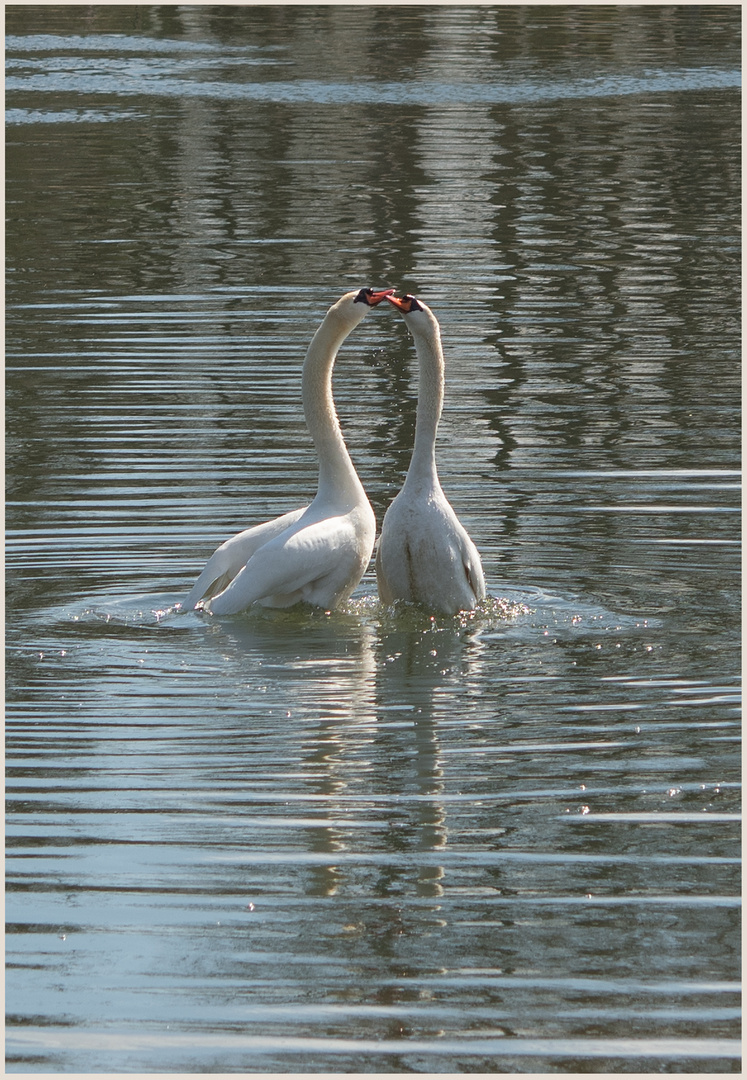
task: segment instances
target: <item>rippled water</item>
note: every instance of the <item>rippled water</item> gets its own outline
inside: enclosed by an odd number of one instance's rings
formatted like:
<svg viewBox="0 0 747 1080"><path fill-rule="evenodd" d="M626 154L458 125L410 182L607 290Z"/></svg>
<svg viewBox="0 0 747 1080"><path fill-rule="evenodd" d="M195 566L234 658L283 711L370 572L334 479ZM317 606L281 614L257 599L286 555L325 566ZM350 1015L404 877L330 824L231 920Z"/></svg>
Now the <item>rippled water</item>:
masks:
<svg viewBox="0 0 747 1080"><path fill-rule="evenodd" d="M7 8L7 135L7 1069L13 1072L719 1072L739 1070L739 201L739 7L275 8L11 6ZM454 619L379 606L371 570L344 611L264 611L226 619L172 613L217 543L239 529L304 504L314 492L317 466L300 408L300 365L313 328L345 289L390 285L422 295L442 320L448 389L438 448L442 484L482 554L491 597L480 612ZM416 381L410 337L395 311L375 309L341 350L334 388L346 440L379 519L401 484L413 441Z"/></svg>

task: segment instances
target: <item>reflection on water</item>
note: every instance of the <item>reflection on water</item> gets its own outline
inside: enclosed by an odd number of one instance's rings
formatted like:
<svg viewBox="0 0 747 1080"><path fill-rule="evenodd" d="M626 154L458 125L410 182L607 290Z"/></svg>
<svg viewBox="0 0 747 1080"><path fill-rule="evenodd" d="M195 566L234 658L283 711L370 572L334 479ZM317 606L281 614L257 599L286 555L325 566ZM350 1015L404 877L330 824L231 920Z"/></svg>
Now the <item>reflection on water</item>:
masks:
<svg viewBox="0 0 747 1080"><path fill-rule="evenodd" d="M219 7L18 6L8 8L7 270L8 679L8 1069L18 1072L477 1071L739 1071L738 369L739 9L726 7ZM300 410L300 365L312 330L341 291L370 284L420 292L440 317L448 368L438 467L446 493L481 551L491 596L480 611L453 619L379 605L371 570L344 611L262 611L224 620L175 610L217 542L303 503L316 488L316 462ZM347 443L380 521L410 462L417 376L403 320L378 309L342 348L334 390Z"/></svg>

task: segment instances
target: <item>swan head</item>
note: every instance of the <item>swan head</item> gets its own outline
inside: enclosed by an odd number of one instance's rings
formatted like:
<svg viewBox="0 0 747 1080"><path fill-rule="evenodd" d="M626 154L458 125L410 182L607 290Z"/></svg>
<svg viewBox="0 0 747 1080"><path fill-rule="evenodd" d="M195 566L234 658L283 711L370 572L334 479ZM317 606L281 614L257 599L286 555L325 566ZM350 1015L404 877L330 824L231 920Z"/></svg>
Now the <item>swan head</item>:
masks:
<svg viewBox="0 0 747 1080"><path fill-rule="evenodd" d="M387 300L401 312L406 315L416 311L423 311L425 306L418 301L417 298L407 293L404 297L399 297L392 295L386 296Z"/></svg>
<svg viewBox="0 0 747 1080"><path fill-rule="evenodd" d="M369 288L365 288L346 293L330 307L326 317L336 325L340 325L346 328L348 333L361 321L371 307L375 307L385 299L395 289L376 290Z"/></svg>
<svg viewBox="0 0 747 1080"><path fill-rule="evenodd" d="M395 291L393 288L377 291L369 287L360 289L357 293L350 294L353 298L353 303L361 303L371 307L375 306L382 302L385 298L389 298Z"/></svg>
<svg viewBox="0 0 747 1080"><path fill-rule="evenodd" d="M440 339L439 325L436 317L427 305L409 293L402 297L389 295L385 298L401 312L411 333L415 336Z"/></svg>

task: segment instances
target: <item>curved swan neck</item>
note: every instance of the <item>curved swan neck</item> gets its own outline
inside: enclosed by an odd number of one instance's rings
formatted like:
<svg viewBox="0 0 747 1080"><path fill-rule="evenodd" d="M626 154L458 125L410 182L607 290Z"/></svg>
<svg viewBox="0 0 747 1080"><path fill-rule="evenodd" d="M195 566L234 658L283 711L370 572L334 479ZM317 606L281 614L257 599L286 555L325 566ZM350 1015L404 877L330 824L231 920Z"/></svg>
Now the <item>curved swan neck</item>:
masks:
<svg viewBox="0 0 747 1080"><path fill-rule="evenodd" d="M419 363L418 398L414 447L408 477L437 480L435 453L436 434L442 411L444 394L444 362L438 326L430 324L421 333L421 328L413 332L414 341Z"/></svg>
<svg viewBox="0 0 747 1080"><path fill-rule="evenodd" d="M352 494L356 495L362 488L344 441L335 408L332 391L332 373L337 353L345 339L367 312L367 308L362 304L360 310L343 316L334 305L328 312L323 322L316 332L308 348L304 364L302 380L302 394L305 419L319 458L319 494L322 498Z"/></svg>

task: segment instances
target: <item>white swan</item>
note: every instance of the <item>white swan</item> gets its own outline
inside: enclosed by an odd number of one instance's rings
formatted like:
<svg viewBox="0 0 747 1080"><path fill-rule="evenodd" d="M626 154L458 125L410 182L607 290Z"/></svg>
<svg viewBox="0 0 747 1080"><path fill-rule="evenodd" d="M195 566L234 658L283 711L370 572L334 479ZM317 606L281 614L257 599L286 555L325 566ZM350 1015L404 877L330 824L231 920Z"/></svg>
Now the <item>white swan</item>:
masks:
<svg viewBox="0 0 747 1080"><path fill-rule="evenodd" d="M301 601L332 610L348 599L368 566L374 544L376 528L374 513L348 453L336 415L332 393L332 371L338 349L367 312L395 290L362 289L344 294L329 310L309 345L303 368L303 403L305 418L319 458L319 490L310 505L244 531L222 544L212 555L183 604L184 610L198 606L215 614L237 613L255 604L283 609Z"/></svg>
<svg viewBox="0 0 747 1080"><path fill-rule="evenodd" d="M443 492L437 474L435 455L436 432L443 405L444 365L438 321L427 306L410 295L400 298L389 295L387 299L400 310L413 337L419 362L419 384L414 449L404 486L386 511L376 558L376 574L380 599L387 605L398 599L414 602L433 610L449 614L471 609L487 595L480 556Z"/></svg>

